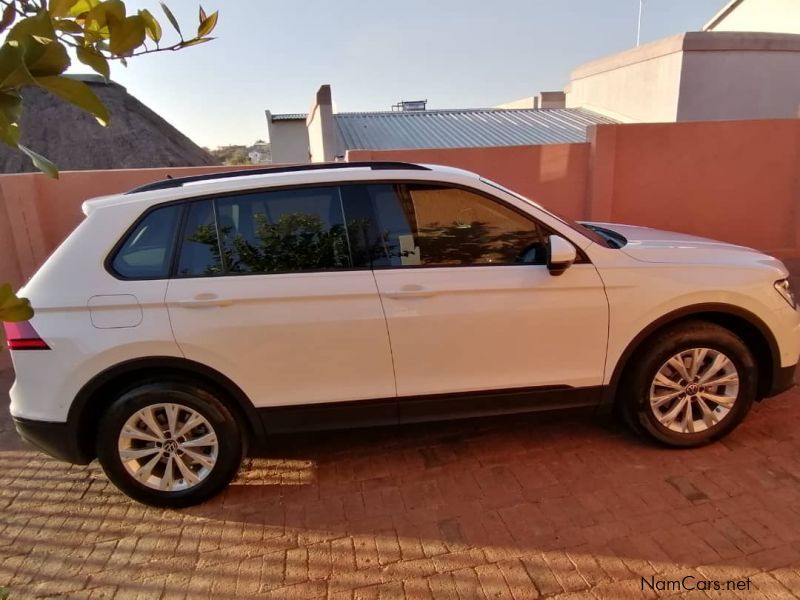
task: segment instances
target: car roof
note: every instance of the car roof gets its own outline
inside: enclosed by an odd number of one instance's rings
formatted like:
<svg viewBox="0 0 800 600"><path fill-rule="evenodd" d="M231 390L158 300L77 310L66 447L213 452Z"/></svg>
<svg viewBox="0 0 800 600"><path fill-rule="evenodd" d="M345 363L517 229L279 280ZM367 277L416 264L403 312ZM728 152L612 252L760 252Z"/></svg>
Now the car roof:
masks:
<svg viewBox="0 0 800 600"><path fill-rule="evenodd" d="M393 179L401 180L410 179L453 181L481 179L478 174L458 168L439 165L381 161L364 162L312 163L305 165L291 165L260 169L225 171L181 178L170 178L144 185L124 193L99 197L83 202L83 212L87 215L94 210L105 206L137 203L150 204L210 194L243 191L253 188L332 183Z"/></svg>

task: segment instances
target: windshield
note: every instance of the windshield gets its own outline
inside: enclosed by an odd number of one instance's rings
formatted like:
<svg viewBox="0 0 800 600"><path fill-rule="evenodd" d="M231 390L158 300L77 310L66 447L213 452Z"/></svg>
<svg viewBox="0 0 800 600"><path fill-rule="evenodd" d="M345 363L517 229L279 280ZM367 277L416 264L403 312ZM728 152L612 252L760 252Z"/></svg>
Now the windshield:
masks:
<svg viewBox="0 0 800 600"><path fill-rule="evenodd" d="M600 245L615 248L621 247L616 239L604 235L595 228L587 226L566 217L560 215L551 210L545 208L534 201L500 184L482 177L481 179L484 183L509 194L523 201L532 205L546 213L585 237Z"/></svg>

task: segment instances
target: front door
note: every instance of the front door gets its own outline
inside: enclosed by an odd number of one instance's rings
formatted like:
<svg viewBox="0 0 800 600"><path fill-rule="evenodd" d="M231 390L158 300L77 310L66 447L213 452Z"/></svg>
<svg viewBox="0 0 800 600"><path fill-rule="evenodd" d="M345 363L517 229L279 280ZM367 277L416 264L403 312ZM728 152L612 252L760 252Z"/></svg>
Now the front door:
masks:
<svg viewBox="0 0 800 600"><path fill-rule="evenodd" d="M561 276L551 276L545 264L548 230L531 217L497 199L469 190L439 185L368 185L366 191L346 192L346 206L366 204L368 195L372 216L371 228L365 235L388 325L402 417L404 397L486 390L587 388L602 385L607 338L608 306L602 283L594 266L587 261L573 265Z"/></svg>
<svg viewBox="0 0 800 600"><path fill-rule="evenodd" d="M372 271L354 268L344 227L340 192L335 186L246 193L190 202L175 277L169 284L166 301L176 340L186 357L219 370L239 385L257 407L282 406L393 397L396 393L386 324Z"/></svg>

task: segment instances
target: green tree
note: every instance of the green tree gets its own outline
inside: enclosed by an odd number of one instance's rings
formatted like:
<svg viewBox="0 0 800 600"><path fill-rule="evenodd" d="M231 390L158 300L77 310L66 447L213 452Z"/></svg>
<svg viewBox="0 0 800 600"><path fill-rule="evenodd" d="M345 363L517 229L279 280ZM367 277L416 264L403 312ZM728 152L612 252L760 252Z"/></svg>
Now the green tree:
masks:
<svg viewBox="0 0 800 600"><path fill-rule="evenodd" d="M229 145L225 146L221 146L209 152L220 162L224 165L244 165L252 163L247 153L247 147L242 145Z"/></svg>
<svg viewBox="0 0 800 600"><path fill-rule="evenodd" d="M171 10L162 1L161 8L178 37L171 44L162 41L162 27L160 21L146 9L130 12L124 0L0 0L0 33L7 34L0 49L0 142L25 153L37 168L52 177L58 177L57 167L46 158L20 143L20 118L24 108L21 89L27 86L36 86L95 116L100 125L107 126L110 120L108 110L87 85L80 81L63 76L71 64L70 52L80 61L107 79L110 75L110 62L119 60L124 66L131 57L158 52L175 51L212 40L211 34L217 23L218 13L207 14L200 6L196 34L186 37ZM16 298L8 284L0 284L0 321L16 321L30 319L33 313L27 300Z"/></svg>

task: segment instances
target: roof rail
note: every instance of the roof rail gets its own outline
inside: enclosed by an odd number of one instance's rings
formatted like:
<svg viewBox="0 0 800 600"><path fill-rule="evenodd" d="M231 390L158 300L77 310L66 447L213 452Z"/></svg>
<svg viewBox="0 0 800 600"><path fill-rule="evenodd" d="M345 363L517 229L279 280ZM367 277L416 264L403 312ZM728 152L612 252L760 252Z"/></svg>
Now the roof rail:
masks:
<svg viewBox="0 0 800 600"><path fill-rule="evenodd" d="M137 187L124 193L129 194L180 187L188 183L246 176L309 171L352 168L369 168L373 170L389 169L394 170L430 170L429 168L418 164L392 161L357 161L353 162L341 162L319 163L272 167L256 169L246 169L175 178L170 178L154 182Z"/></svg>

